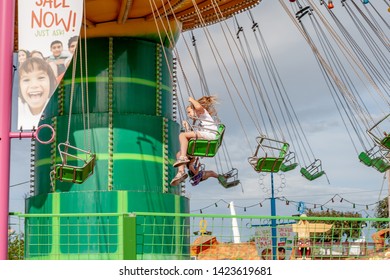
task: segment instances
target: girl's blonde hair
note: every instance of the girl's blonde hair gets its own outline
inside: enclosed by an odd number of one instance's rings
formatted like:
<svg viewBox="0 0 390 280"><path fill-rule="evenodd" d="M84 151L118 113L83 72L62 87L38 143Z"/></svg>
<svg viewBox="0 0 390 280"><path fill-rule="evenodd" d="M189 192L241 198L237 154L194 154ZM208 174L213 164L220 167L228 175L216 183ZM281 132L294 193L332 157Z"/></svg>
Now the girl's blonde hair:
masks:
<svg viewBox="0 0 390 280"><path fill-rule="evenodd" d="M216 115L216 110L214 106L217 102L217 97L215 96L204 96L197 100L200 104L201 104L203 108L207 110L210 115Z"/></svg>

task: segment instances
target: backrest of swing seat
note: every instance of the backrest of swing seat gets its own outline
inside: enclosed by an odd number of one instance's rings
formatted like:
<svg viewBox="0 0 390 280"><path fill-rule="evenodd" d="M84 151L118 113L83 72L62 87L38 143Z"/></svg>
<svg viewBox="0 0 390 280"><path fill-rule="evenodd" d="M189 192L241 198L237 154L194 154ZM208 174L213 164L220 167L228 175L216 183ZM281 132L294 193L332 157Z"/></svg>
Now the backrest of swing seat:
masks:
<svg viewBox="0 0 390 280"><path fill-rule="evenodd" d="M219 124L218 127L217 135L216 139L212 140L200 139L190 139L188 143L188 145L187 154L192 156L209 157L214 157L222 143L223 138L225 129L225 127L223 124Z"/></svg>
<svg viewBox="0 0 390 280"><path fill-rule="evenodd" d="M358 157L361 162L367 166L371 167L372 165L372 159L366 154L368 153L362 152L361 152Z"/></svg>
<svg viewBox="0 0 390 280"><path fill-rule="evenodd" d="M259 158L255 166L254 167L257 172L278 172L282 163L284 159L283 158L267 157L262 157L264 158Z"/></svg>
<svg viewBox="0 0 390 280"><path fill-rule="evenodd" d="M279 158L283 158L284 159L286 155L289 148L289 145L286 143L284 143L281 149L279 154Z"/></svg>
<svg viewBox="0 0 390 280"><path fill-rule="evenodd" d="M249 164L257 171L256 168L259 158L254 156L250 157L248 159Z"/></svg>
<svg viewBox="0 0 390 280"><path fill-rule="evenodd" d="M55 178L61 181L66 182L70 182L80 184L84 182L89 176L93 174L96 156L94 154L86 163L84 166L80 167L71 166L67 165L60 164L56 166L55 171Z"/></svg>
<svg viewBox="0 0 390 280"><path fill-rule="evenodd" d="M238 170L235 168L231 168L233 169L223 174L226 178L230 178L237 177L238 173Z"/></svg>

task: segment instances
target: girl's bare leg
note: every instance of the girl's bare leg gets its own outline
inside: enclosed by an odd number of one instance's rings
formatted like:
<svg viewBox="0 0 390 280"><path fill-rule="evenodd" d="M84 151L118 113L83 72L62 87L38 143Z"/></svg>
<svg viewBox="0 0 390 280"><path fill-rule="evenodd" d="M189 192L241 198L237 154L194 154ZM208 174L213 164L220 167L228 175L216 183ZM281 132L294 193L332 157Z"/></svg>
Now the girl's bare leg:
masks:
<svg viewBox="0 0 390 280"><path fill-rule="evenodd" d="M185 157L187 155L188 143L189 139L194 138L196 138L196 134L194 131L191 131L187 132L183 132L179 134L180 151L180 155L181 157Z"/></svg>
<svg viewBox="0 0 390 280"><path fill-rule="evenodd" d="M216 178L218 178L218 174L216 172L209 170L208 171L204 171L202 178L204 180L206 180L211 177Z"/></svg>

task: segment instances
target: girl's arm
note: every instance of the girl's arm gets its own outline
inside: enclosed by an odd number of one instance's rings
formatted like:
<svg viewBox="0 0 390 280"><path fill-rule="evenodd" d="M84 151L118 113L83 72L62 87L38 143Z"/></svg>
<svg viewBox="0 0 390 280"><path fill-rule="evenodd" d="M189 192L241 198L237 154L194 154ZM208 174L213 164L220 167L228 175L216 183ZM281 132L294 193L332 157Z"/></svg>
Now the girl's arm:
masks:
<svg viewBox="0 0 390 280"><path fill-rule="evenodd" d="M186 132L193 130L192 129L188 123L187 121L182 121L182 125Z"/></svg>
<svg viewBox="0 0 390 280"><path fill-rule="evenodd" d="M201 114L203 114L205 109L203 107L199 102L190 96L189 98L189 102L194 106L194 109L198 115Z"/></svg>

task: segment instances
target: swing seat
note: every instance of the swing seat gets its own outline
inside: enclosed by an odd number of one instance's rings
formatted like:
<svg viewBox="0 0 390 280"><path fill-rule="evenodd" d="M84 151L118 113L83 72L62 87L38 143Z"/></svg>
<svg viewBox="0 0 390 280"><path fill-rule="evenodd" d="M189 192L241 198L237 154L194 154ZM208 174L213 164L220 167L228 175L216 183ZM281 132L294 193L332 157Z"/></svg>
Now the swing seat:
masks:
<svg viewBox="0 0 390 280"><path fill-rule="evenodd" d="M285 157L285 159L282 164L280 168L280 171L285 172L291 171L291 170L295 169L298 165L297 161L296 163L295 153L290 151L290 153L289 151Z"/></svg>
<svg viewBox="0 0 390 280"><path fill-rule="evenodd" d="M254 168L256 172L278 172L281 166L284 159L284 158L267 157L265 158L254 158L250 159L250 162Z"/></svg>
<svg viewBox="0 0 390 280"><path fill-rule="evenodd" d="M73 183L82 184L87 178L93 174L95 165L96 155L94 154L90 154L90 159L86 160L84 166L80 167L63 164L60 164L55 167L55 179L59 180L63 182L69 182Z"/></svg>
<svg viewBox="0 0 390 280"><path fill-rule="evenodd" d="M364 164L367 166L375 168L377 170L382 173L390 169L390 163L388 159L389 157L389 151L381 145L376 145L366 152L361 152L359 155L359 160Z"/></svg>
<svg viewBox="0 0 390 280"><path fill-rule="evenodd" d="M308 166L307 167L303 167L299 170L302 175L303 176L310 181L312 181L322 176L323 175L327 176L326 175L325 171L322 170L322 165L320 160L318 159L315 160L315 161Z"/></svg>
<svg viewBox="0 0 390 280"><path fill-rule="evenodd" d="M367 166L371 167L372 165L372 160L367 153L363 152L361 152L358 157L361 162Z"/></svg>
<svg viewBox="0 0 390 280"><path fill-rule="evenodd" d="M283 162L280 168L280 171L286 172L290 171L294 169L298 166L298 163L294 163L286 165Z"/></svg>
<svg viewBox="0 0 390 280"><path fill-rule="evenodd" d="M375 157L372 161L372 166L380 172L382 173L390 169L390 164L388 163L380 157L376 158Z"/></svg>
<svg viewBox="0 0 390 280"><path fill-rule="evenodd" d="M223 187L227 189L230 188L237 186L240 182L240 180L236 180L231 182L227 182L224 184L222 184Z"/></svg>
<svg viewBox="0 0 390 280"><path fill-rule="evenodd" d="M256 172L273 172L275 173L279 171L284 160L289 146L287 143L284 143L279 153L279 157L261 157L259 158L255 156L248 158L249 163L252 165Z"/></svg>
<svg viewBox="0 0 390 280"><path fill-rule="evenodd" d="M96 159L96 155L91 153L87 151L74 146L69 145L69 143L59 143L58 148L62 163L56 165L53 171L53 178L64 182L68 182L80 184L84 182L89 176L93 174ZM74 162L73 166L68 162ZM77 153L80 152L80 155Z"/></svg>
<svg viewBox="0 0 390 280"><path fill-rule="evenodd" d="M227 172L222 175L218 176L218 180L221 185L225 188L231 188L237 186L239 183L240 185L240 180L238 180L238 170L235 168L231 168L233 169Z"/></svg>
<svg viewBox="0 0 390 280"><path fill-rule="evenodd" d="M216 139L212 140L200 139L190 139L188 145L187 154L191 156L208 157L214 157L222 143L222 141L225 129L225 125L219 123L218 127Z"/></svg>
<svg viewBox="0 0 390 280"><path fill-rule="evenodd" d="M300 172L304 177L310 181L312 181L320 177L325 174L325 171L319 171L314 173L310 173L307 169L302 167L300 170Z"/></svg>

